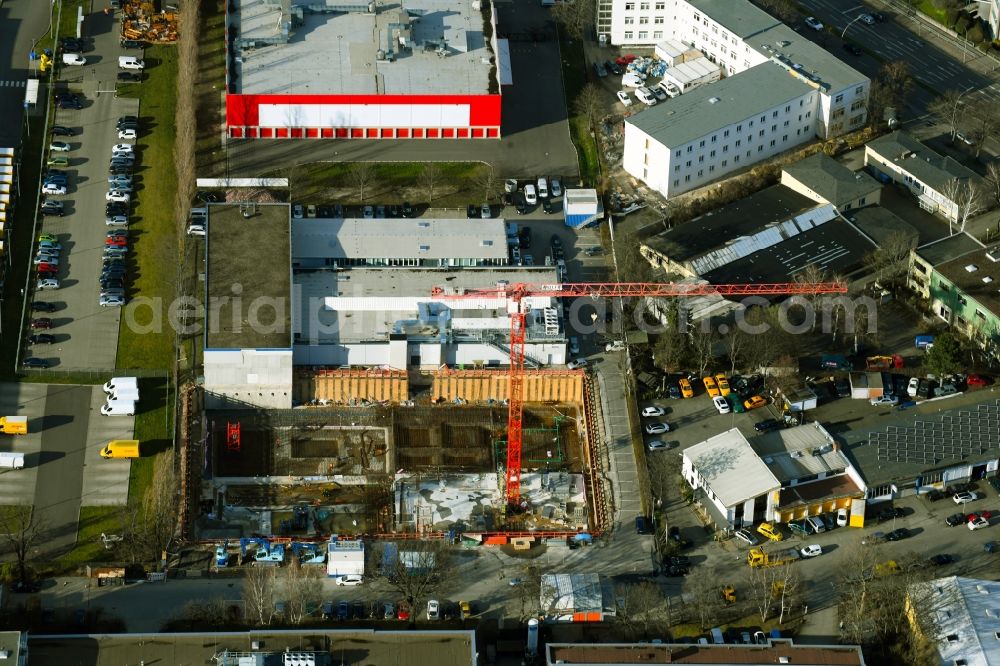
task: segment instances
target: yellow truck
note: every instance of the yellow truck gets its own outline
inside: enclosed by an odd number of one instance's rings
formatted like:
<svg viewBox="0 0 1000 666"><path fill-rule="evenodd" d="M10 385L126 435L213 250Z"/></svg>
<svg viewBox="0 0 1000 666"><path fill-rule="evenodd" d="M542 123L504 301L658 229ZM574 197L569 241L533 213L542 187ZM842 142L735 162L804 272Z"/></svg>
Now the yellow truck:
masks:
<svg viewBox="0 0 1000 666"><path fill-rule="evenodd" d="M5 416L0 418L0 429L4 434L20 435L28 434L28 417L24 416Z"/></svg>
<svg viewBox="0 0 1000 666"><path fill-rule="evenodd" d="M747 557L747 562L751 568L766 567L783 565L798 560L800 556L799 550L793 548L789 548L768 552L759 547L749 550Z"/></svg>
<svg viewBox="0 0 1000 666"><path fill-rule="evenodd" d="M140 456L140 442L137 440L112 440L99 452L103 458L136 458Z"/></svg>

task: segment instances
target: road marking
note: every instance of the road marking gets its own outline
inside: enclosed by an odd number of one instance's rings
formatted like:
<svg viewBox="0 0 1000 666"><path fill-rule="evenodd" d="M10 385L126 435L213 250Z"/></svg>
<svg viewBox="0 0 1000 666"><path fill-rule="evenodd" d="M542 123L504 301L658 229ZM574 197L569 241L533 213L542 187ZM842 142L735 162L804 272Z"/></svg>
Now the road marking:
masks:
<svg viewBox="0 0 1000 666"><path fill-rule="evenodd" d="M859 5L842 11L841 13L843 14L847 14L853 12L854 12L860 9L864 9L864 5Z"/></svg>
<svg viewBox="0 0 1000 666"><path fill-rule="evenodd" d="M25 81L23 80L16 81L12 80L2 80L0 83L0 87L25 87Z"/></svg>

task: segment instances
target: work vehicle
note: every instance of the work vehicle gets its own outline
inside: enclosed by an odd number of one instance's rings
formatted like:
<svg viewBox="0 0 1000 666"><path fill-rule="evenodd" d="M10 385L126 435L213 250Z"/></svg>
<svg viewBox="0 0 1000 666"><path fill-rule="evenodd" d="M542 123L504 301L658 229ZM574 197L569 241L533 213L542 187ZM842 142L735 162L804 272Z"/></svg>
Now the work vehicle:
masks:
<svg viewBox="0 0 1000 666"><path fill-rule="evenodd" d="M139 401L139 392L137 387L123 387L117 389L108 397L108 401L115 400L124 400Z"/></svg>
<svg viewBox="0 0 1000 666"><path fill-rule="evenodd" d="M103 404L100 410L101 414L106 416L117 415L133 416L135 413L135 401L122 401L110 400L104 406Z"/></svg>
<svg viewBox="0 0 1000 666"><path fill-rule="evenodd" d="M751 549L748 553L747 558L748 565L754 568L774 566L787 564L799 560L801 555L799 551L794 548L787 548L770 552L766 551L761 547Z"/></svg>
<svg viewBox="0 0 1000 666"><path fill-rule="evenodd" d="M460 601L459 603L460 619L464 620L470 618L472 614L472 609L470 603L466 601Z"/></svg>
<svg viewBox="0 0 1000 666"><path fill-rule="evenodd" d="M136 377L113 377L106 382L105 382L103 387L105 393L113 393L124 388L130 388L137 389L139 385L139 379Z"/></svg>
<svg viewBox="0 0 1000 666"><path fill-rule="evenodd" d="M776 542L783 540L783 536L777 528L770 523L765 522L757 527L757 532L769 539Z"/></svg>
<svg viewBox="0 0 1000 666"><path fill-rule="evenodd" d="M0 469L20 469L24 467L25 457L23 453L13 452L0 452Z"/></svg>
<svg viewBox="0 0 1000 666"><path fill-rule="evenodd" d="M140 457L140 442L137 440L112 440L101 450L100 455L104 458L136 458Z"/></svg>
<svg viewBox="0 0 1000 666"><path fill-rule="evenodd" d="M0 418L0 429L4 434L19 435L23 435L28 433L28 416L5 416Z"/></svg>
<svg viewBox="0 0 1000 666"><path fill-rule="evenodd" d="M132 56L119 56L118 63L119 69L140 70L144 69L144 60Z"/></svg>

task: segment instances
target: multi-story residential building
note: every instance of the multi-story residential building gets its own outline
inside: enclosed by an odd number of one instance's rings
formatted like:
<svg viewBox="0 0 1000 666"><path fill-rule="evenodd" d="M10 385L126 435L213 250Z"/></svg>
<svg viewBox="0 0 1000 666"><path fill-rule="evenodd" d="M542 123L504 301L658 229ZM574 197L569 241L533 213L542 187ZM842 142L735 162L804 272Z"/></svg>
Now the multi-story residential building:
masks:
<svg viewBox="0 0 1000 666"><path fill-rule="evenodd" d="M978 4L978 14L986 21L990 28L992 38L996 39L1000 38L1000 0L977 0Z"/></svg>
<svg viewBox="0 0 1000 666"><path fill-rule="evenodd" d="M950 157L942 156L905 132L897 131L868 142L865 149L865 165L877 177L886 182L890 181L906 185L918 200L919 205L930 212L939 214L950 221L958 221L968 209L963 201L967 195L965 187L981 188L983 183L981 177Z"/></svg>
<svg viewBox="0 0 1000 666"><path fill-rule="evenodd" d="M763 63L742 74L697 89L627 118L625 122L623 164L625 170L668 198L704 185L727 174L778 154L813 139L816 134L819 94L815 88L786 74L783 68L773 63Z"/></svg>
<svg viewBox="0 0 1000 666"><path fill-rule="evenodd" d="M597 31L603 42L618 45L648 45L668 40L679 41L699 49L710 60L720 65L727 75L736 75L769 61L780 65L787 73L818 90L818 121L814 132L821 138L833 137L862 127L866 119L866 103L870 81L865 76L834 57L827 51L745 0L598 0Z"/></svg>

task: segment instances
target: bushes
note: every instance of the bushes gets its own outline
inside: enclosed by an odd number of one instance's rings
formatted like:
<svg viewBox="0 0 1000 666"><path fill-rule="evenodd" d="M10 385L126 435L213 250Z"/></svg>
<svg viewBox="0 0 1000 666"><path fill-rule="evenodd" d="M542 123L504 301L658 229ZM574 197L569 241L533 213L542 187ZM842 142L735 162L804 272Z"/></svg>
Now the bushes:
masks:
<svg viewBox="0 0 1000 666"><path fill-rule="evenodd" d="M950 28L954 27L958 19L960 14L960 10L954 7L950 7L946 10L945 15L946 20L945 23L946 27Z"/></svg>
<svg viewBox="0 0 1000 666"><path fill-rule="evenodd" d="M972 20L968 13L962 11L959 14L954 25L954 30L960 35L964 35L971 24Z"/></svg>

